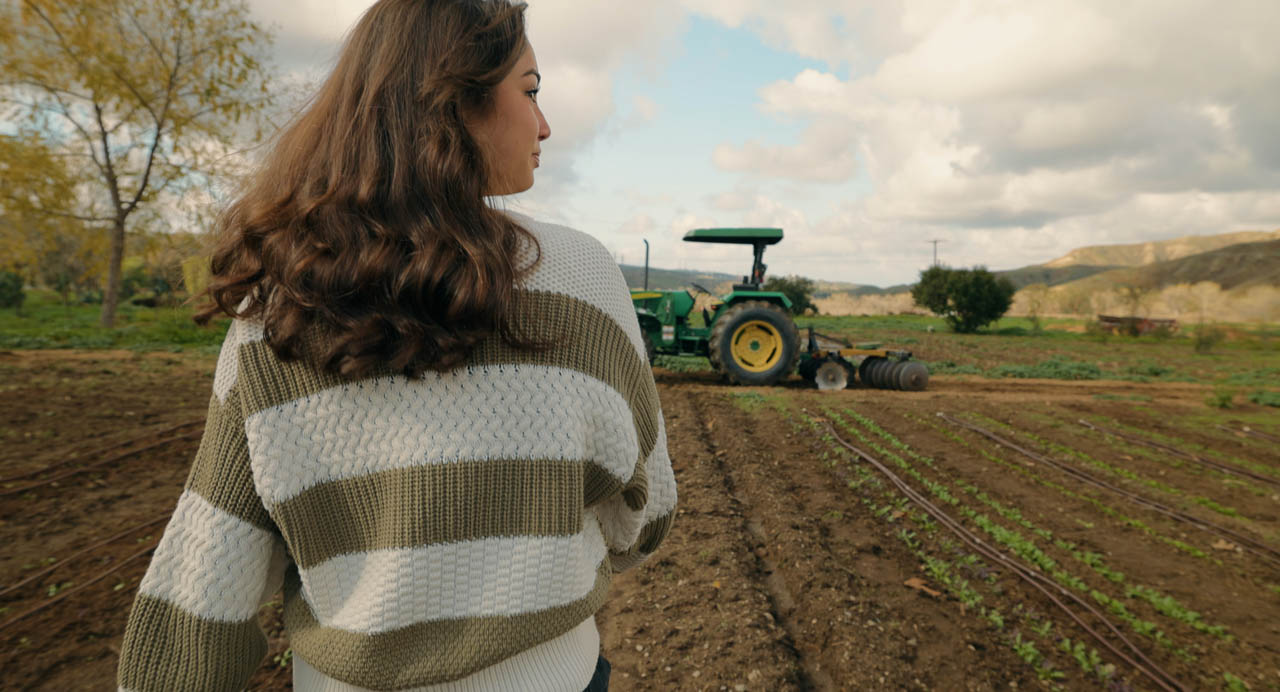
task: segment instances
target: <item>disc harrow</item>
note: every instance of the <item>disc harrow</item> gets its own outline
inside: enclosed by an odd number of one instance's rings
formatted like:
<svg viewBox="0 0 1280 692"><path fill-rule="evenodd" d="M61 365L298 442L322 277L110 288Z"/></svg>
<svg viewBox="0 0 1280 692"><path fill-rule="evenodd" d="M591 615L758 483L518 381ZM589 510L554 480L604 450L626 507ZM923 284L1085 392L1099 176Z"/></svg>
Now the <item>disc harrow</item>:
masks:
<svg viewBox="0 0 1280 692"><path fill-rule="evenodd" d="M927 387L930 372L923 362L911 360L912 353L908 351L881 349L878 344L863 344L852 346L828 336L818 334L810 328L807 351L802 359L798 370L802 377L824 391L844 389L856 380L870 388L904 391L924 391Z"/></svg>

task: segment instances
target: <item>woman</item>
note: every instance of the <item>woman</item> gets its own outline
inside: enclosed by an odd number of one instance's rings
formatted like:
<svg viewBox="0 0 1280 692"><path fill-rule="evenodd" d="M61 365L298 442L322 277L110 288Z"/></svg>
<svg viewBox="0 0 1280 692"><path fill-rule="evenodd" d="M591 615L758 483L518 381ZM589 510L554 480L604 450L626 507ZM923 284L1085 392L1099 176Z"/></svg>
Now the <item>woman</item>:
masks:
<svg viewBox="0 0 1280 692"><path fill-rule="evenodd" d="M651 554L669 530L676 497L656 393L624 281L606 249L580 232L498 212L485 199L529 189L548 127L536 103L540 74L524 30L524 5L500 0L382 0L367 11L349 37L332 75L277 143L254 180L222 217L209 306L197 320L224 313L234 318L218 361L206 430L185 489L136 597L121 654L119 686L131 690L241 689L263 658L266 642L255 621L258 607L282 585L296 690L560 690L605 689L609 677L593 619L614 574Z"/></svg>

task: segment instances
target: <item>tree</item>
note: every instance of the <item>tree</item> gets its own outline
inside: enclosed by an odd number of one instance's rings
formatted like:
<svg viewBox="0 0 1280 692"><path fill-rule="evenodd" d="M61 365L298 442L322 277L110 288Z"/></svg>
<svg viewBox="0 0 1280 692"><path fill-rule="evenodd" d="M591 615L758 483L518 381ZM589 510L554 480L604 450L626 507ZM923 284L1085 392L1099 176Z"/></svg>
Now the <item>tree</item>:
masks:
<svg viewBox="0 0 1280 692"><path fill-rule="evenodd" d="M0 34L8 48L0 56L0 105L5 119L16 124L16 131L0 135L8 163L0 167L0 204L6 213L35 214L84 224L109 236L107 278L101 316L103 326L113 326L119 296L126 236L143 219L154 221L173 216L192 193L208 191L236 163L237 142L257 139L256 118L271 101L270 77L262 59L272 35L250 20L245 0L16 0L0 8Z"/></svg>
<svg viewBox="0 0 1280 692"><path fill-rule="evenodd" d="M1041 332L1042 328L1041 320L1047 304L1049 295L1049 287L1043 283L1035 283L1025 287L1019 292L1024 300L1026 313L1032 324L1033 331L1037 333Z"/></svg>
<svg viewBox="0 0 1280 692"><path fill-rule="evenodd" d="M773 277L768 279L762 290L781 292L792 302L791 311L793 315L803 315L811 311L816 314L817 308L812 301L812 296L814 289L814 284L812 280L796 275L784 277Z"/></svg>
<svg viewBox="0 0 1280 692"><path fill-rule="evenodd" d="M939 266L934 266L921 272L920 280L912 289L911 294L917 304L944 318L953 330L960 333L971 333L1003 316L1011 307L1016 288L1008 278L996 276L982 266L967 270L957 270Z"/></svg>

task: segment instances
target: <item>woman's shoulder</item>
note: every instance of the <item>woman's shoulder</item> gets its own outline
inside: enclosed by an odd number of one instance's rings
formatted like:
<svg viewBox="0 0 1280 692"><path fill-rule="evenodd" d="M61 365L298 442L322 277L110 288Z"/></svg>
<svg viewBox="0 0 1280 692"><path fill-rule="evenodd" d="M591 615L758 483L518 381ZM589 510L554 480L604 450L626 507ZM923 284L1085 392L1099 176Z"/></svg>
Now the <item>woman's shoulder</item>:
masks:
<svg viewBox="0 0 1280 692"><path fill-rule="evenodd" d="M569 226L537 219L525 214L507 211L508 217L533 234L538 240L544 255L551 254L556 256L565 255L578 258L589 258L595 261L611 261L611 254L601 242L590 234Z"/></svg>

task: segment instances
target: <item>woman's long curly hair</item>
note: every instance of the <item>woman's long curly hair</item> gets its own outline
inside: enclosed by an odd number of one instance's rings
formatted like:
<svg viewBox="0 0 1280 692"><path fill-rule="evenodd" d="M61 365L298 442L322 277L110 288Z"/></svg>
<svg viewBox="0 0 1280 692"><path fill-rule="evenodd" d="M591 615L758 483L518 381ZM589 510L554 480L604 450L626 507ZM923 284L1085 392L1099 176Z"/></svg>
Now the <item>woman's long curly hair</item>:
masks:
<svg viewBox="0 0 1280 692"><path fill-rule="evenodd" d="M194 319L204 325L215 315L262 319L267 344L285 361L313 355L323 370L354 379L385 368L417 378L427 370L446 371L461 365L481 339L495 335L520 348L538 348L512 325L520 281L538 262L541 252L533 235L485 201L490 171L464 120L485 115L492 107L492 90L512 70L525 45L524 4L501 0L381 0L365 13L347 39L334 70L310 102L281 134L246 190L219 218L206 303ZM314 327L321 329L323 345L312 355L305 340Z"/></svg>

